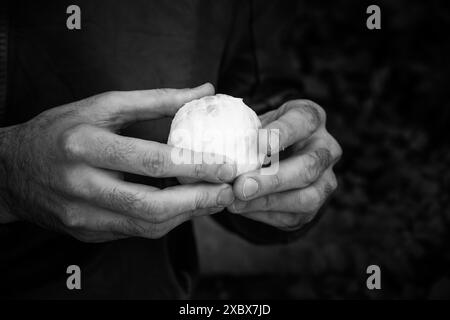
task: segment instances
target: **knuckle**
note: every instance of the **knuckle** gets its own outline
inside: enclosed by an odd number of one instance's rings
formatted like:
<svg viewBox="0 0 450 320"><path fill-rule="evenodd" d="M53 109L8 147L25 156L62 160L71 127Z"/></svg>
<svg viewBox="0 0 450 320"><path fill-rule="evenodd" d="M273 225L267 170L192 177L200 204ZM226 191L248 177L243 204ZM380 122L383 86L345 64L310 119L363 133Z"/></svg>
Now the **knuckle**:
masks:
<svg viewBox="0 0 450 320"><path fill-rule="evenodd" d="M166 172L168 168L168 159L165 153L164 153L160 151L154 151L148 153L144 155L142 162L145 169L148 174L152 176L157 177L163 176Z"/></svg>
<svg viewBox="0 0 450 320"><path fill-rule="evenodd" d="M315 150L313 154L315 157L316 162L316 166L323 169L328 167L331 163L332 156L330 151L326 148L320 148L316 150Z"/></svg>
<svg viewBox="0 0 450 320"><path fill-rule="evenodd" d="M318 177L318 171L316 167L314 166L310 167L307 167L302 174L302 178L303 180L306 184L310 184L314 182Z"/></svg>
<svg viewBox="0 0 450 320"><path fill-rule="evenodd" d="M298 214L289 214L285 213L283 214L279 214L278 217L278 223L279 227L286 228L294 228L298 226L301 222L301 220Z"/></svg>
<svg viewBox="0 0 450 320"><path fill-rule="evenodd" d="M79 209L71 206L67 207L66 207L63 213L61 218L63 225L69 228L79 228L84 226L84 220L82 214Z"/></svg>
<svg viewBox="0 0 450 320"><path fill-rule="evenodd" d="M329 166L331 162L331 154L329 150L324 148L320 148L311 153L307 154L306 161L305 169L302 173L302 177L306 183L311 183L317 180L321 174L323 170Z"/></svg>
<svg viewBox="0 0 450 320"><path fill-rule="evenodd" d="M306 195L302 193L300 193L301 202L299 203L303 203L303 208L302 212L304 213L311 214L315 214L318 210L320 207L322 203L322 198L319 192L315 187L313 190Z"/></svg>
<svg viewBox="0 0 450 320"><path fill-rule="evenodd" d="M300 114L307 122L309 131L313 132L322 125L326 123L326 114L323 108L314 102L310 100L296 100L291 106L296 108L296 109Z"/></svg>
<svg viewBox="0 0 450 320"><path fill-rule="evenodd" d="M275 190L279 190L280 188L283 184L282 180L279 174L277 173L270 176L270 183L271 189L275 191Z"/></svg>
<svg viewBox="0 0 450 320"><path fill-rule="evenodd" d="M60 146L64 155L70 159L77 158L83 154L83 147L80 140L80 134L85 129L85 125L79 125L66 131L62 135L60 141Z"/></svg>
<svg viewBox="0 0 450 320"><path fill-rule="evenodd" d="M165 222L168 219L166 210L157 202L155 201L140 201L138 202L142 204L136 206L138 211L145 214L145 220L153 224L157 224Z"/></svg>
<svg viewBox="0 0 450 320"><path fill-rule="evenodd" d="M301 179L307 184L313 183L318 177L319 174L318 165L317 166L318 161L317 156L314 154L308 154L306 159L306 163L302 170L300 172L300 179Z"/></svg>
<svg viewBox="0 0 450 320"><path fill-rule="evenodd" d="M169 213L169 209L165 207L163 203L153 199L149 199L143 194L124 194L121 199L121 203L123 203L123 210L133 212L136 216L143 217L147 222L156 224L164 222L168 219L166 214Z"/></svg>
<svg viewBox="0 0 450 320"><path fill-rule="evenodd" d="M197 209L201 209L209 207L211 203L211 201L209 193L206 191L201 191L196 194L194 202L194 208L192 208L193 210Z"/></svg>
<svg viewBox="0 0 450 320"><path fill-rule="evenodd" d="M311 119L317 126L317 128L321 124L325 124L326 122L326 113L324 109L321 106L314 102L310 100L304 100L304 104L308 111L311 117Z"/></svg>
<svg viewBox="0 0 450 320"><path fill-rule="evenodd" d="M200 179L202 179L206 177L206 168L204 164L195 164L194 167L194 177Z"/></svg>
<svg viewBox="0 0 450 320"><path fill-rule="evenodd" d="M274 207L275 207L276 203L276 200L274 195L273 194L269 194L260 198L261 203L260 204L261 208L263 208L267 210L269 210Z"/></svg>
<svg viewBox="0 0 450 320"><path fill-rule="evenodd" d="M143 209L143 202L142 198L137 193L125 192L117 188L113 188L110 192L106 191L105 190L107 201L115 206L118 211L125 212L137 212Z"/></svg>

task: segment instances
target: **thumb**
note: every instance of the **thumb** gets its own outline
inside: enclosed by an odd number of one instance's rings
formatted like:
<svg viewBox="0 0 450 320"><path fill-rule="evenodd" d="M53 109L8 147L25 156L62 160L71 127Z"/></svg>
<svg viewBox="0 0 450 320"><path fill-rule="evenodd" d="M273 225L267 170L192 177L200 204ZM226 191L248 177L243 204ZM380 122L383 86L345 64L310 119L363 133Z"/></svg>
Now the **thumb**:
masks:
<svg viewBox="0 0 450 320"><path fill-rule="evenodd" d="M171 89L167 88L161 89L110 92L102 94L96 97L96 107L88 109L91 111L96 111L96 115L94 115L94 119L109 127L120 127L125 124L145 120L155 119L172 116L176 113L181 106L190 101L195 99L214 94L214 86L208 82L202 85L194 88L178 89Z"/></svg>

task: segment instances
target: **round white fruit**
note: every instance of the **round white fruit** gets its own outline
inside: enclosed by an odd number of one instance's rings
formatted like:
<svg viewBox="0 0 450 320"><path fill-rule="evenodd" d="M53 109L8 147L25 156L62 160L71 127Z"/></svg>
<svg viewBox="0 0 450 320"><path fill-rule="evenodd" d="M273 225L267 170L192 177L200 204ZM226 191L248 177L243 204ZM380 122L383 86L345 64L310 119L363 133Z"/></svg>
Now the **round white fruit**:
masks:
<svg viewBox="0 0 450 320"><path fill-rule="evenodd" d="M265 156L258 151L258 131L261 127L261 123L255 112L244 103L242 99L222 94L204 97L187 103L178 110L172 122L168 141L169 145L193 151L217 155L216 157L205 159L193 159L185 156L184 162L190 161L212 163L234 162L237 166L237 175L260 168Z"/></svg>

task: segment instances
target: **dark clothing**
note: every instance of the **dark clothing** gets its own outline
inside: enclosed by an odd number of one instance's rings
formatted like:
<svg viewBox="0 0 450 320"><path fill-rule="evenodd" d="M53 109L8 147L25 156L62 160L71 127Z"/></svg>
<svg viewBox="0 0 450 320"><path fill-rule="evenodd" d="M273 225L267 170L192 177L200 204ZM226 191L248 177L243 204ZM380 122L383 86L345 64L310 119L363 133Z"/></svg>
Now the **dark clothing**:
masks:
<svg viewBox="0 0 450 320"><path fill-rule="evenodd" d="M251 104L265 98L260 89L270 78L270 71L280 60L271 61L265 54L257 54L258 36L255 32L255 13L259 10L249 1L152 0L132 1L80 0L76 3L81 9L81 30L67 30L66 25L66 9L73 1L34 1L16 0L9 2L8 55L6 108L2 125L12 125L26 121L47 109L110 90L132 90L168 87L176 88L191 87L210 81L216 86L217 91L243 97ZM162 239L154 240L135 238L100 244L83 243L68 236L49 231L25 222L0 225L0 293L8 298L28 297L39 298L176 298L188 296L198 268L195 243L191 223L184 223ZM228 229L258 243L283 242L299 235L287 233L224 212L216 215L219 222ZM166 142L170 119L138 123L122 134ZM82 272L82 290L66 290L66 268L71 264L80 265ZM163 187L174 183L169 179L150 179L131 175L128 179ZM281 57L277 45L273 43L276 59ZM257 112L261 113L269 105L259 104ZM289 70L285 70L285 78L290 79Z"/></svg>

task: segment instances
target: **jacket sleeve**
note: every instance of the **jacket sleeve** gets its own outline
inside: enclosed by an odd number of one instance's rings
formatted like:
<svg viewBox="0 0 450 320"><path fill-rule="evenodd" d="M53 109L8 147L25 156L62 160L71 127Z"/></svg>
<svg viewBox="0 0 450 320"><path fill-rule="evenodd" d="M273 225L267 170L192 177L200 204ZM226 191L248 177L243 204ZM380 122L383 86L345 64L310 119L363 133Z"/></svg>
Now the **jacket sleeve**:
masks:
<svg viewBox="0 0 450 320"><path fill-rule="evenodd" d="M300 96L301 88L298 71L293 67L299 63L293 59L296 55L292 54L292 48L289 48L289 29L293 27L294 19L293 11L295 10L291 2L261 2L251 1L241 1L235 9L235 15L221 67L217 91L240 97L259 114L261 114L278 107L287 100ZM297 231L288 232L225 211L219 214L213 215L213 219L227 229L254 243L261 244L287 243L299 238L317 222L317 218Z"/></svg>
<svg viewBox="0 0 450 320"><path fill-rule="evenodd" d="M3 2L3 0L0 4L0 126L3 125L5 109L6 109L6 87L7 55L8 33L7 26L8 28L7 11L7 1Z"/></svg>

